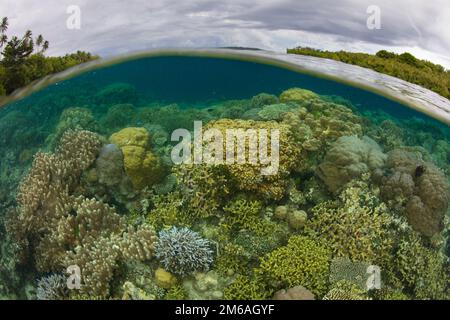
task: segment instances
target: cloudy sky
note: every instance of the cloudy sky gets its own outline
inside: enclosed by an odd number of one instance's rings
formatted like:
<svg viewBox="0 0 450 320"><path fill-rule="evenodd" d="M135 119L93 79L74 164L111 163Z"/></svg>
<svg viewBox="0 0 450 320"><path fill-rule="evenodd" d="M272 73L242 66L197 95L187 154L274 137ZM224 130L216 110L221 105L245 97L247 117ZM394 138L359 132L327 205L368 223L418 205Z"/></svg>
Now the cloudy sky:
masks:
<svg viewBox="0 0 450 320"><path fill-rule="evenodd" d="M0 0L0 16L8 16L10 20L10 34L21 34L28 28L36 34L42 33L50 42L51 48L48 54L55 55L75 51L81 49L105 56L157 47L201 47L238 46L255 47L283 52L287 48L301 45L330 50L340 50L361 51L373 53L383 48L398 52L408 51L420 57L442 64L450 69L450 0L269 0L78 0ZM371 4L380 7L381 29L369 29L366 24L369 17L367 10ZM67 28L67 21L74 23L67 9L76 5L80 10L81 23L79 29Z"/></svg>

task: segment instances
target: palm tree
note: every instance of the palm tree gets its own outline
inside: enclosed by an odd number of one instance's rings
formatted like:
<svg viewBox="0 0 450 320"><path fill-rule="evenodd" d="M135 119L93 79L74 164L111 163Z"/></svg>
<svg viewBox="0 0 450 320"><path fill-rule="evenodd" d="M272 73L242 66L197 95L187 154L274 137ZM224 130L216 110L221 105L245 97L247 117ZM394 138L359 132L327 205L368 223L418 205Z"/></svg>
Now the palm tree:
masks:
<svg viewBox="0 0 450 320"><path fill-rule="evenodd" d="M7 31L8 27L8 19L7 17L3 17L0 23L0 33L5 33Z"/></svg>
<svg viewBox="0 0 450 320"><path fill-rule="evenodd" d="M1 34L0 37L0 48L1 48L8 42L8 38L6 34Z"/></svg>
<svg viewBox="0 0 450 320"><path fill-rule="evenodd" d="M39 35L36 40L36 45L39 47L43 44L44 40L43 36L41 35Z"/></svg>
<svg viewBox="0 0 450 320"><path fill-rule="evenodd" d="M49 47L49 42L47 41L46 40L43 44L42 48L42 52L45 52Z"/></svg>

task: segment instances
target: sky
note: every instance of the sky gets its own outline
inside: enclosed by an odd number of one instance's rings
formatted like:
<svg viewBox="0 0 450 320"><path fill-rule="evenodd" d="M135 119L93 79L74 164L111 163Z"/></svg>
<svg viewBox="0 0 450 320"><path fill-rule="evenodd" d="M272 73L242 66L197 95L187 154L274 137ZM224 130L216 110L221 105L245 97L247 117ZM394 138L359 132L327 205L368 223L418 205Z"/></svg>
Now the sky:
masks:
<svg viewBox="0 0 450 320"><path fill-rule="evenodd" d="M58 55L83 50L106 57L131 52L161 47L211 47L234 46L252 47L282 52L291 47L305 46L327 50L343 50L373 53L383 49L401 53L407 51L420 58L441 64L450 70L450 0L269 0L97 0L0 0L0 16L8 16L10 21L9 34L23 34L28 28L36 34L42 34L50 43L49 55ZM370 26L374 21L381 23L374 28L368 28L368 19Z"/></svg>

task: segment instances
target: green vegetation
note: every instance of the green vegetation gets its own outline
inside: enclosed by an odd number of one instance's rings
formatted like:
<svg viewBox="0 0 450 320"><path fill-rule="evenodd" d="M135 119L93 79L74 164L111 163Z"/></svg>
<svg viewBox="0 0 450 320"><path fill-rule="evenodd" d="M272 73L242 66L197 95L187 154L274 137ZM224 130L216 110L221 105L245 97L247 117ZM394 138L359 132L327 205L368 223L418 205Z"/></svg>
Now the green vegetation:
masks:
<svg viewBox="0 0 450 320"><path fill-rule="evenodd" d="M288 49L287 53L312 56L331 59L375 70L375 71L393 76L429 89L437 93L446 98L450 99L450 70L446 70L443 66L432 63L428 61L418 59L409 53L397 54L383 50L379 51L374 55L363 53L354 53L342 51L335 52L325 51L309 48L298 47L293 49Z"/></svg>
<svg viewBox="0 0 450 320"><path fill-rule="evenodd" d="M30 30L26 31L24 35L20 38L16 36L9 38L6 33L9 25L8 19L5 17L0 20L0 51L0 81L0 96L6 95L21 87L25 86L35 80L50 74L59 72L81 63L99 58L86 52L78 51L75 53L59 57L45 57L44 54L49 48L49 42L39 35L35 38Z"/></svg>

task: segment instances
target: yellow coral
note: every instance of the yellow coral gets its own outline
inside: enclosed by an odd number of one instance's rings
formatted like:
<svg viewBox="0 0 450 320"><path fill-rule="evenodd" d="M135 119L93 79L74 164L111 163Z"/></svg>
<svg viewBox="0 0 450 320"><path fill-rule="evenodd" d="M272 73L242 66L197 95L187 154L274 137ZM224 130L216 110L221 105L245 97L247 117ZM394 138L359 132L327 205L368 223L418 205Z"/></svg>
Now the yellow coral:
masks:
<svg viewBox="0 0 450 320"><path fill-rule="evenodd" d="M283 102L291 102L289 101L296 102L301 102L312 99L318 98L317 94L311 91L305 89L297 88L293 88L283 92L280 96L280 101Z"/></svg>
<svg viewBox="0 0 450 320"><path fill-rule="evenodd" d="M123 153L125 170L132 182L135 188L140 189L158 182L163 178L165 171L161 161L150 149L150 136L145 128L126 128L110 136L110 141L120 147Z"/></svg>

